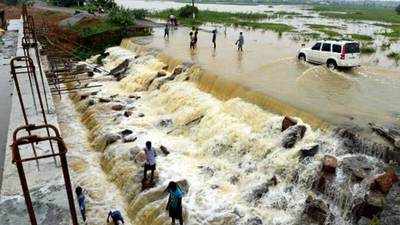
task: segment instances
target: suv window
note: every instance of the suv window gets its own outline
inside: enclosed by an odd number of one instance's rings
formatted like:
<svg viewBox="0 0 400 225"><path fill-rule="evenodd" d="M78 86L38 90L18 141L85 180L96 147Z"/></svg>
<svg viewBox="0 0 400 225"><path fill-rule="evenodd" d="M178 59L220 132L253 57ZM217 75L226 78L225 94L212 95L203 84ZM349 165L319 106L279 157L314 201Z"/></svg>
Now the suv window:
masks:
<svg viewBox="0 0 400 225"><path fill-rule="evenodd" d="M357 43L348 43L344 45L345 48L347 53L360 53L360 51L359 44Z"/></svg>
<svg viewBox="0 0 400 225"><path fill-rule="evenodd" d="M321 46L321 43L317 43L310 49L315 50L320 50Z"/></svg>
<svg viewBox="0 0 400 225"><path fill-rule="evenodd" d="M332 48L332 52L339 53L341 53L341 46L339 45L333 44Z"/></svg>
<svg viewBox="0 0 400 225"><path fill-rule="evenodd" d="M326 52L330 52L331 50L331 44L325 43L322 45L322 49L321 50Z"/></svg>

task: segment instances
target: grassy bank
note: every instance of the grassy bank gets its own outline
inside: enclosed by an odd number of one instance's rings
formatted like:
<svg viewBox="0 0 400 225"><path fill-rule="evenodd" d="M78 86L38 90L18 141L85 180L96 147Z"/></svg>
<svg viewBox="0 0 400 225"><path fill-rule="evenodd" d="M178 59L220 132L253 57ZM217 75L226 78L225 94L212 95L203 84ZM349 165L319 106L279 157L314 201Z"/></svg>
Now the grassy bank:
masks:
<svg viewBox="0 0 400 225"><path fill-rule="evenodd" d="M313 8L313 10L319 12L320 15L327 17L344 19L351 20L360 20L377 21L391 23L400 23L400 16L396 13L394 9L382 8L363 7L347 6L332 5L326 6L322 5L318 5Z"/></svg>
<svg viewBox="0 0 400 225"><path fill-rule="evenodd" d="M314 30L325 34L330 37L337 37L342 35L338 32L331 30L334 29L340 29L339 27L335 26L324 25L314 24L307 24L308 27Z"/></svg>
<svg viewBox="0 0 400 225"><path fill-rule="evenodd" d="M188 26L200 25L206 23L217 23L226 25L231 26L240 26L258 29L269 30L280 33L289 32L295 29L294 27L284 24L259 22L259 20L266 19L276 16L274 15L269 15L265 13L241 13L219 12L207 10L201 11L196 14L196 21L189 17L180 16L180 9L166 9L168 10L159 11L151 14L150 16L155 18L166 19L171 15L176 15L179 22L181 24Z"/></svg>

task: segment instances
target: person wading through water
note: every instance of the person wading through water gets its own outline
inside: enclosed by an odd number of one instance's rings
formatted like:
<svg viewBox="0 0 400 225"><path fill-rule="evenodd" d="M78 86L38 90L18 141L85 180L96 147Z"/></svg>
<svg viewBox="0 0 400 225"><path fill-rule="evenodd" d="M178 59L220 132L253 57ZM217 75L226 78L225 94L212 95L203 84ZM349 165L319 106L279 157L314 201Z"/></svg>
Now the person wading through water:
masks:
<svg viewBox="0 0 400 225"><path fill-rule="evenodd" d="M153 183L154 177L154 172L156 168L156 156L157 158L156 150L152 147L152 143L149 141L146 142L146 146L144 149L146 156L146 161L144 167L144 180L147 180L147 171L149 170L151 171L150 182L151 183Z"/></svg>
<svg viewBox="0 0 400 225"><path fill-rule="evenodd" d="M194 39L193 32L191 32L189 33L190 39L190 49L194 50L195 46L194 48Z"/></svg>
<svg viewBox="0 0 400 225"><path fill-rule="evenodd" d="M212 32L212 39L213 47L215 50L216 46L216 43L217 29L214 29Z"/></svg>
<svg viewBox="0 0 400 225"><path fill-rule="evenodd" d="M169 25L170 24L166 23L164 31L164 38L168 37L169 39Z"/></svg>
<svg viewBox="0 0 400 225"><path fill-rule="evenodd" d="M86 222L86 215L85 204L85 200L84 189L83 189L79 186L77 186L75 190L77 197L79 207L82 217L83 221Z"/></svg>
<svg viewBox="0 0 400 225"><path fill-rule="evenodd" d="M194 34L193 43L194 41L194 48L198 47L197 46L198 36L198 30L196 27Z"/></svg>
<svg viewBox="0 0 400 225"><path fill-rule="evenodd" d="M238 51L243 51L243 47L244 41L243 33L241 31L239 37L239 38L236 42L235 44L238 46Z"/></svg>
<svg viewBox="0 0 400 225"><path fill-rule="evenodd" d="M177 183L172 181L171 181L165 191L169 193L169 197L166 209L169 213L170 218L171 216L172 221L172 225L175 225L175 220L178 219L180 225L183 225L182 206L182 198L184 193Z"/></svg>
<svg viewBox="0 0 400 225"><path fill-rule="evenodd" d="M124 220L119 210L110 210L108 214L107 221L107 223L113 222L114 224L115 225L125 224L124 221ZM111 217L111 222L110 220Z"/></svg>

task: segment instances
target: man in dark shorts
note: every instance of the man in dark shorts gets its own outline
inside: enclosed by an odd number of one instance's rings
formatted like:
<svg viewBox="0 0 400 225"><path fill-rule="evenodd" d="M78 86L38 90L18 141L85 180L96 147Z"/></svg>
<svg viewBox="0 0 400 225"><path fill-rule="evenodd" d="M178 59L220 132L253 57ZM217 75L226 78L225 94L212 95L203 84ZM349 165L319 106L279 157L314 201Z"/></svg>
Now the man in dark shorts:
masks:
<svg viewBox="0 0 400 225"><path fill-rule="evenodd" d="M154 177L154 172L156 168L156 160L155 158L157 157L156 150L152 147L152 143L149 141L146 142L146 146L144 149L146 156L146 161L144 167L144 180L147 180L147 171L150 170L151 172L150 182L153 183Z"/></svg>
<svg viewBox="0 0 400 225"><path fill-rule="evenodd" d="M108 215L107 220L108 224L110 222L114 222L115 225L125 224L122 216L119 210L110 210ZM110 221L110 219L111 217L112 221Z"/></svg>

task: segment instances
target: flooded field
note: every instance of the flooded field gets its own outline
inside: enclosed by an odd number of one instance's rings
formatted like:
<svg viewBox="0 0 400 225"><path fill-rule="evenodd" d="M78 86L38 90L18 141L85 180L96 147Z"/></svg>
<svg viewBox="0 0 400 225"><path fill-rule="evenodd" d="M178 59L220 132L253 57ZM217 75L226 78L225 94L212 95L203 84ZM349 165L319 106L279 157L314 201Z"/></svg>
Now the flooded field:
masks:
<svg viewBox="0 0 400 225"><path fill-rule="evenodd" d="M275 32L222 26L218 24L210 24L201 26L198 46L195 51L189 51L189 29L183 28L172 30L169 39L163 39L163 29L156 29L151 37L132 39L134 43L159 50L171 58L183 62L190 62L200 66L205 72L213 75L255 92L260 93L277 100L279 105L270 110L280 113L291 113L292 109L278 109L288 106L313 115L334 125L354 125L366 127L369 122L375 122L380 124L399 123L400 107L397 103L400 96L400 68L397 62L385 56L392 51L400 51L400 42L391 40L379 34L387 30L385 24L372 21L348 21L340 19L322 18L317 12L310 10L310 6L295 6L279 5L275 6L261 5L242 5L196 4L198 8L217 11L281 13L283 15L264 20L266 22L289 24L296 30L282 35ZM349 70L330 71L323 66L299 63L296 59L297 51L303 43L308 47L315 42L306 37L306 33L316 33L309 24L316 24L326 26L333 26L332 30L344 36L353 34L368 35L373 40L361 43L377 50L374 54L362 54L362 67ZM132 8L145 8L151 11L183 7L184 3L152 1L126 1L120 0L118 4ZM245 50L242 54L237 52L234 45L240 31L244 32L245 40ZM215 27L218 31L216 51L211 48L211 32ZM228 97L229 93L213 93ZM216 92L227 92L222 87ZM390 47L384 48L380 46L386 44ZM298 117L302 115L301 111L297 113Z"/></svg>
<svg viewBox="0 0 400 225"><path fill-rule="evenodd" d="M390 123L397 123L399 118L400 106L396 103L400 97L400 82L399 69L382 67L374 64L369 57L362 57L363 67L342 71L330 71L324 66L317 66L298 62L296 58L297 49L301 47L301 42L293 41L291 35L281 37L271 32L254 31L219 27L222 32L218 34L216 51L211 46L211 34L205 31L200 31L198 47L195 51L188 50L189 29L181 28L172 31L169 39L163 39L163 29L156 29L153 36L144 38L135 38L130 40L135 43L150 48L158 49L173 59L194 63L209 73L274 98L286 104L315 115L336 125L350 124L364 126L371 122L375 122L383 124ZM245 32L245 51L241 53L236 51L234 43L238 37L239 30ZM211 30L215 27L203 26L203 30Z"/></svg>

